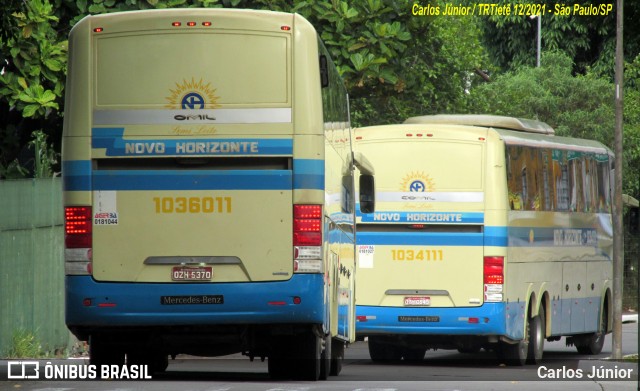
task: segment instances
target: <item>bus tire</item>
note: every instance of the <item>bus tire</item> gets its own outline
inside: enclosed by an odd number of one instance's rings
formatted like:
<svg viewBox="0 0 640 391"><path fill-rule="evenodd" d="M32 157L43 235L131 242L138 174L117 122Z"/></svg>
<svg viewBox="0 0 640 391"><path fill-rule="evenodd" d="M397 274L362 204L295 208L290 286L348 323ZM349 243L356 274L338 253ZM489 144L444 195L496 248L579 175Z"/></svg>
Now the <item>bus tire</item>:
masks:
<svg viewBox="0 0 640 391"><path fill-rule="evenodd" d="M164 372L167 368L169 363L168 359L168 355L157 352L152 352L140 350L136 350L127 354L127 365L147 365L149 370L150 374L160 373Z"/></svg>
<svg viewBox="0 0 640 391"><path fill-rule="evenodd" d="M592 355L599 354L602 350L604 343L606 335L608 322L608 308L606 307L601 318L599 330L595 333L593 333L587 338L585 342L575 344L577 351L581 354Z"/></svg>
<svg viewBox="0 0 640 391"><path fill-rule="evenodd" d="M90 356L89 363L99 368L103 365L123 365L125 362L125 353L119 350L103 336L91 335L89 339L89 350Z"/></svg>
<svg viewBox="0 0 640 391"><path fill-rule="evenodd" d="M319 380L327 380L330 374L331 369L332 355L332 339L330 333L324 337L323 347L320 359L320 369Z"/></svg>
<svg viewBox="0 0 640 391"><path fill-rule="evenodd" d="M322 338L316 336L314 332L305 333L296 338L297 345L295 348L298 354L294 356L298 358L294 364L295 371L294 375L297 380L316 381L318 380L320 376L322 347Z"/></svg>
<svg viewBox="0 0 640 391"><path fill-rule="evenodd" d="M344 357L345 344L343 341L337 340L332 340L331 357L332 357L331 362L330 376L337 376L341 373Z"/></svg>
<svg viewBox="0 0 640 391"><path fill-rule="evenodd" d="M416 347L414 348L405 348L402 350L402 354L403 358L405 361L414 362L418 362L423 360L426 352L425 348Z"/></svg>
<svg viewBox="0 0 640 391"><path fill-rule="evenodd" d="M370 336L368 340L368 344L369 352L371 358L374 362L389 361L399 361L402 356L402 351L395 345L391 343L385 343L383 340L382 342L380 337L374 336Z"/></svg>
<svg viewBox="0 0 640 391"><path fill-rule="evenodd" d="M543 355L545 337L545 327L546 323L544 309L542 308L537 316L530 319L529 336L529 342L527 358L526 362L529 364L536 364L540 362Z"/></svg>
<svg viewBox="0 0 640 391"><path fill-rule="evenodd" d="M499 357L504 363L510 366L523 366L526 362L528 350L528 344L524 339L513 344L503 343L498 351Z"/></svg>

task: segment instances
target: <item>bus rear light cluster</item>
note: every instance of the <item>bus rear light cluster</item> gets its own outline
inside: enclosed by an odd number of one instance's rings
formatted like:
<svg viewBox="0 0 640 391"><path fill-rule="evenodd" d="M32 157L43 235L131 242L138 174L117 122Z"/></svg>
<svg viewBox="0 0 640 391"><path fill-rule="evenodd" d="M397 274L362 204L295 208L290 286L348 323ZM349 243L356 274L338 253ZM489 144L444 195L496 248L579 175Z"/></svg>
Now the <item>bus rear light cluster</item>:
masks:
<svg viewBox="0 0 640 391"><path fill-rule="evenodd" d="M294 256L294 273L323 273L322 250L322 218L323 214L321 205L294 205L293 214L293 234Z"/></svg>
<svg viewBox="0 0 640 391"><path fill-rule="evenodd" d="M92 211L90 206L73 206L65 208L65 275L92 275Z"/></svg>
<svg viewBox="0 0 640 391"><path fill-rule="evenodd" d="M504 268L504 257L500 256L485 256L483 266L484 292L484 302L502 302L503 298Z"/></svg>

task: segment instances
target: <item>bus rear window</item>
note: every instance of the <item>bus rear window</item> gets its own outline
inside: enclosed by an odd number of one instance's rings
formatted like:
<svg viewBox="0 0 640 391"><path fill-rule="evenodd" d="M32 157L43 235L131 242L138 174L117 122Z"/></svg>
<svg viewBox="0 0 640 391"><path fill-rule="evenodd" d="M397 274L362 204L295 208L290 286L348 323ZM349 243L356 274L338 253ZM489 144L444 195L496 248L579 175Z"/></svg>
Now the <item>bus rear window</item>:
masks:
<svg viewBox="0 0 640 391"><path fill-rule="evenodd" d="M290 106L290 75L289 38L285 36L263 35L256 33L235 34L223 33L196 33L146 34L118 36L103 36L96 38L95 64L95 101L98 108L130 107L179 109L183 97L193 89L206 92L206 109L239 106Z"/></svg>

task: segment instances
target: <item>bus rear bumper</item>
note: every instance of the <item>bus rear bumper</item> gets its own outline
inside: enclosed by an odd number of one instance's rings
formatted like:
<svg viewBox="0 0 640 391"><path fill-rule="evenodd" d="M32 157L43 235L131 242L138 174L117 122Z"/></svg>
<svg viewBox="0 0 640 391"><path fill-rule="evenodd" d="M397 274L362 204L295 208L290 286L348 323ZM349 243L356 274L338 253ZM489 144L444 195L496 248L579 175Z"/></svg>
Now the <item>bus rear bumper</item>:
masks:
<svg viewBox="0 0 640 391"><path fill-rule="evenodd" d="M446 308L421 308L362 306L356 306L356 334L360 337L372 335L394 334L399 335L403 334L426 335L456 335L460 336L467 335L474 336L507 335L506 320L507 310L504 303L487 303L478 307Z"/></svg>
<svg viewBox="0 0 640 391"><path fill-rule="evenodd" d="M90 276L66 276L66 323L69 328L96 327L149 326L196 326L250 324L322 324L324 319L324 283L322 274L296 274L290 280L274 282L240 283L109 283L96 281Z"/></svg>

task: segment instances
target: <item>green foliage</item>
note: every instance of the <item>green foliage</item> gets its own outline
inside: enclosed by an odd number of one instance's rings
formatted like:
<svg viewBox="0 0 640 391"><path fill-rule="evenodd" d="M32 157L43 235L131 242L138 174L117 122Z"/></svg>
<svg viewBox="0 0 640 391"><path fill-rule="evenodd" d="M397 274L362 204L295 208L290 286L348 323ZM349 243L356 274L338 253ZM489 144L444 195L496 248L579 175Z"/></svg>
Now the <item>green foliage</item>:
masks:
<svg viewBox="0 0 640 391"><path fill-rule="evenodd" d="M47 134L55 138L61 134L61 112L66 68L67 36L60 36L57 30L59 18L54 15L53 5L47 0L31 0L23 3L8 3L15 8L7 10L12 19L3 26L10 28L0 36L0 59L4 61L3 71L0 75L0 117L0 126L0 177L16 177L29 171L20 164L18 159L28 143L32 130L36 127L47 130Z"/></svg>
<svg viewBox="0 0 640 391"><path fill-rule="evenodd" d="M18 329L13 332L12 339L12 343L6 358L12 359L19 358L40 358L45 356L47 354L43 350L34 333L28 331L23 329Z"/></svg>
<svg viewBox="0 0 640 391"><path fill-rule="evenodd" d="M569 5L572 9L575 4L583 5L614 4L614 11L607 15L591 16L581 15L561 16L550 13L543 15L541 20L542 42L542 49L547 51L560 50L569 56L574 63L573 72L583 74L590 72L613 80L614 68L616 20L615 2L608 0L582 0L566 4L558 3L546 3L547 9L555 9L556 5ZM499 16L483 17L480 22L483 32L484 44L496 65L504 70L512 70L524 65L535 65L536 53L537 20L524 16L512 14L508 16ZM640 52L640 42L637 38L640 33L640 24L636 22L640 16L640 2L632 1L624 1L624 44L625 56L633 58ZM501 3L527 3L523 0L502 0Z"/></svg>
<svg viewBox="0 0 640 391"><path fill-rule="evenodd" d="M52 145L47 144L47 135L39 129L32 134L33 138L29 143L29 146L35 151L34 166L34 178L48 178L54 176L53 165L58 162L60 154L55 151Z"/></svg>

